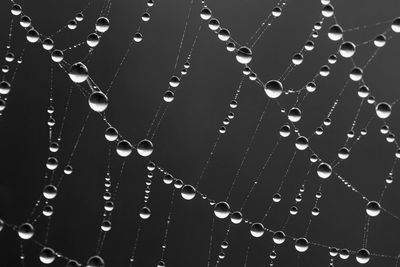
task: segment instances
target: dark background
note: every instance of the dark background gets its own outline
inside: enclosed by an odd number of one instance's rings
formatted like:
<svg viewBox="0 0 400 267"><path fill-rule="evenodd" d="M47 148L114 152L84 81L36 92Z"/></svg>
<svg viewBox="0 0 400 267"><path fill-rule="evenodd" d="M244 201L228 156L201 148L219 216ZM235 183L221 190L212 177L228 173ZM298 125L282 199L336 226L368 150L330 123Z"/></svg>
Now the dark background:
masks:
<svg viewBox="0 0 400 267"><path fill-rule="evenodd" d="M188 76L184 78L154 140L155 148L152 159L188 184L195 184L229 109L229 104L240 81L242 68L209 28L204 24L192 57ZM0 218L17 225L25 221L46 182L43 178L48 151L47 109L49 97L51 59L39 44L28 44L1 119ZM142 27L143 41L132 49L117 78L109 97L108 120L134 144L144 138L172 73L189 5L189 0L157 1L151 11L151 20ZM65 178L53 203L55 209L49 234L49 246L67 256L83 263L94 254L103 211L104 178L106 170L108 143L104 138L105 125L97 114L91 114L72 162L74 173ZM225 198L267 99L261 87L245 79L234 119L219 144L199 189L217 202ZM255 47L252 67L263 81L280 77L293 55L300 50L320 14L320 1L289 1L282 15L263 36ZM365 214L365 202L333 176L323 185L323 198L319 201L320 215L313 219L309 234L310 241L353 250L361 249ZM113 228L106 238L102 255L108 266L128 266L143 200L146 176L146 161L134 153L128 159L123 173L112 219ZM166 266L206 266L213 208L199 197L189 202L176 197L166 253ZM374 118L366 136L354 148L349 159L336 170L370 199L378 199L393 161L395 146L386 142L379 130L383 122ZM113 1L110 17L111 28L103 37L88 66L92 77L101 88L107 88L136 29L146 1ZM286 116L271 102L244 164L230 202L232 209L238 209L263 163L278 138L278 128L286 123ZM153 212L150 219L144 222L136 254L136 266L155 266L159 259L172 187L162 183L161 174L156 172L153 182L149 206ZM245 43L275 4L270 1L252 0L219 0L208 3L214 14L239 43ZM342 87L352 66L349 60L340 58L328 77L319 79L317 91L309 96L302 106L303 118L296 126L308 137L322 122ZM252 222L261 220L281 180L294 150L295 133L282 141L243 212ZM396 35L377 55L363 75L376 100L390 102L400 97L398 89L399 69L399 39ZM332 116L332 124L321 137L313 138L311 144L318 154L329 161L336 159L338 149L343 145L359 104L356 82L350 82ZM396 0L379 1L354 0L333 2L338 20L344 29L394 18L400 13L400 3ZM77 0L65 1L35 0L22 3L23 11L30 16L36 29L46 36L63 26L86 6L86 2ZM272 229L281 229L307 171L309 151L298 153L282 190L283 200L273 207L264 225ZM326 31L333 22L333 18L325 20L314 50L306 53L304 63L290 75L284 87L298 89L311 79L330 54L336 52L338 44L328 40ZM367 249L376 254L395 255L399 253L400 222L384 212L371 220ZM87 100L74 88L58 159L60 163L57 173L61 172L75 141L88 110ZM320 181L313 168L297 216L290 220L286 233L297 238L304 235ZM104 1L94 1L76 30L64 30L54 38L57 48L65 48L85 40L91 31ZM250 233L247 223L232 227L226 259L219 266L243 266ZM7 228L0 233L0 266L19 266L19 239L14 231ZM54 89L56 129L61 121L70 83L65 73L54 64ZM267 232L263 237L253 241L246 266L261 266L269 263L268 255L272 247L271 235ZM200 2L195 1L178 66L182 66L200 22ZM329 266L328 249L312 246L300 259L300 266ZM383 206L400 215L398 175L396 167L394 178L383 199ZM293 266L298 261L293 241L287 240L277 251L276 266ZM1 48L4 54L11 15L9 1L3 0L0 4L0 32ZM358 43L372 39L387 28L387 24L344 35L345 39ZM228 220L215 222L211 265L214 265ZM15 20L11 50L18 56L25 41L25 32ZM29 240L25 244L27 266L39 266L39 247ZM357 135L374 112L373 106L364 103L356 128ZM369 44L358 48L354 58L358 65L364 65L374 48ZM71 63L80 60L87 52L87 46L66 52L65 59ZM393 133L398 133L400 113L396 105L388 122ZM47 219L43 217L35 224L35 239L43 241ZM395 266L395 259L372 257L368 266ZM117 177L122 161L114 152L112 158L112 176ZM354 256L345 261L336 258L335 266L357 266ZM292 96L282 99L282 104L289 109L296 99ZM52 265L64 267L65 261L59 259Z"/></svg>

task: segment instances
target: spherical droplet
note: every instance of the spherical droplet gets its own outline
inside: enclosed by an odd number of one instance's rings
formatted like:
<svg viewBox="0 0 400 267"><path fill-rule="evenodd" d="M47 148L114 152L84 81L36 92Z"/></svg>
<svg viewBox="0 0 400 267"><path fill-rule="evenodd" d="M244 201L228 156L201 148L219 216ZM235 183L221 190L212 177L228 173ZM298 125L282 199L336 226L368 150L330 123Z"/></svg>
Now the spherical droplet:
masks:
<svg viewBox="0 0 400 267"><path fill-rule="evenodd" d="M29 223L25 223L21 225L20 225L18 229L18 233L19 237L26 240L32 238L34 234L34 230L33 226Z"/></svg>
<svg viewBox="0 0 400 267"><path fill-rule="evenodd" d="M253 223L251 227L250 232L252 236L257 238L261 237L264 233L265 230L263 224L259 223Z"/></svg>
<svg viewBox="0 0 400 267"><path fill-rule="evenodd" d="M36 30L32 28L33 29L30 29L27 33L27 37L26 35L27 40L31 43L36 43L39 39L40 38L39 34Z"/></svg>
<svg viewBox="0 0 400 267"><path fill-rule="evenodd" d="M14 16L19 16L22 12L22 7L20 5L16 4L15 3L12 7L11 12Z"/></svg>
<svg viewBox="0 0 400 267"><path fill-rule="evenodd" d="M75 16L75 20L79 22L83 21L84 17L85 16L81 13L77 13Z"/></svg>
<svg viewBox="0 0 400 267"><path fill-rule="evenodd" d="M252 53L251 49L245 46L242 46L237 50L236 59L240 64L248 64L251 62L252 58Z"/></svg>
<svg viewBox="0 0 400 267"><path fill-rule="evenodd" d="M151 212L149 208L147 207L143 207L141 210L139 216L140 214L140 218L144 219L148 219L151 215Z"/></svg>
<svg viewBox="0 0 400 267"><path fill-rule="evenodd" d="M376 37L374 41L374 45L379 48L385 46L386 42L386 36L382 34L381 34L377 36Z"/></svg>
<svg viewBox="0 0 400 267"><path fill-rule="evenodd" d="M45 264L49 264L53 262L56 258L56 255L53 249L46 247L44 247L40 252L39 258L41 262Z"/></svg>
<svg viewBox="0 0 400 267"><path fill-rule="evenodd" d="M349 157L349 153L350 153L349 149L345 147L343 147L339 150L338 155L338 157L343 160L347 159Z"/></svg>
<svg viewBox="0 0 400 267"><path fill-rule="evenodd" d="M321 13L322 13L323 16L327 18L332 17L334 13L334 7L330 4L328 4L324 6Z"/></svg>
<svg viewBox="0 0 400 267"><path fill-rule="evenodd" d="M221 219L224 219L228 217L230 213L230 207L228 203L226 202L220 202L216 204L214 208L214 212L215 216Z"/></svg>
<svg viewBox="0 0 400 267"><path fill-rule="evenodd" d="M347 42L349 41L342 43L339 49L339 52L341 56L345 58L349 58L353 56L354 55L356 50L356 46L351 42Z"/></svg>
<svg viewBox="0 0 400 267"><path fill-rule="evenodd" d="M337 41L341 39L342 39L343 35L343 30L341 26L337 24L335 24L331 26L328 31L328 35L329 39L333 41Z"/></svg>
<svg viewBox="0 0 400 267"><path fill-rule="evenodd" d="M125 140L122 140L118 142L116 149L118 155L122 157L126 157L130 155L132 151L132 146L129 141Z"/></svg>
<svg viewBox="0 0 400 267"><path fill-rule="evenodd" d="M87 67L82 63L80 62L76 62L78 63L74 63L70 68L69 72L69 76L72 81L76 83L82 83L86 81L89 76Z"/></svg>
<svg viewBox="0 0 400 267"><path fill-rule="evenodd" d="M213 31L217 31L220 27L220 21L219 23L218 19L212 18L209 22L208 27L209 25L209 28Z"/></svg>
<svg viewBox="0 0 400 267"><path fill-rule="evenodd" d="M46 185L43 190L43 196L47 199L54 199L56 197L57 193L57 187L53 186L55 185L48 184L50 185Z"/></svg>
<svg viewBox="0 0 400 267"><path fill-rule="evenodd" d="M306 86L306 90L311 93L315 91L316 90L316 86L315 82L309 82Z"/></svg>
<svg viewBox="0 0 400 267"><path fill-rule="evenodd" d="M99 91L93 91L89 97L88 102L90 107L93 111L98 112L100 113L105 111L107 109L108 105L108 98L103 92Z"/></svg>
<svg viewBox="0 0 400 267"><path fill-rule="evenodd" d="M277 98L282 94L283 90L283 86L281 82L277 80L270 80L265 84L264 89L268 97L273 98Z"/></svg>
<svg viewBox="0 0 400 267"><path fill-rule="evenodd" d="M303 55L299 53L296 53L292 58L292 62L294 65L298 65L302 64L302 63L304 59Z"/></svg>
<svg viewBox="0 0 400 267"><path fill-rule="evenodd" d="M23 28L28 28L31 24L31 20L28 16L24 15L22 17L21 15L20 24Z"/></svg>
<svg viewBox="0 0 400 267"><path fill-rule="evenodd" d="M358 67L354 67L351 71L349 75L350 79L354 81L360 81L362 79L363 75L363 71L362 69Z"/></svg>
<svg viewBox="0 0 400 267"><path fill-rule="evenodd" d="M235 224L240 224L242 221L243 217L241 212L240 211L236 211L232 213L231 216L231 222Z"/></svg>
<svg viewBox="0 0 400 267"><path fill-rule="evenodd" d="M146 157L150 156L153 152L154 147L151 141L147 139L143 139L145 140L140 141L137 146L137 151L140 156Z"/></svg>
<svg viewBox="0 0 400 267"><path fill-rule="evenodd" d="M380 102L382 103L377 104L375 109L376 111L377 116L382 119L384 119L388 118L391 114L391 105L385 102Z"/></svg>
<svg viewBox="0 0 400 267"><path fill-rule="evenodd" d="M365 264L369 262L370 258L370 253L367 249L363 248L364 249L361 249L357 252L356 257L357 262L361 264Z"/></svg>
<svg viewBox="0 0 400 267"><path fill-rule="evenodd" d="M330 165L326 163L322 162L323 163L320 163L317 169L317 173L319 177L325 179L331 176L332 172L332 169Z"/></svg>
<svg viewBox="0 0 400 267"><path fill-rule="evenodd" d="M169 85L174 88L178 87L180 83L180 81L179 77L175 76L172 76L169 82Z"/></svg>
<svg viewBox="0 0 400 267"><path fill-rule="evenodd" d="M112 226L111 221L107 220L104 220L101 225L101 227L102 231L107 232L111 230Z"/></svg>
<svg viewBox="0 0 400 267"><path fill-rule="evenodd" d="M342 259L344 259L344 260L349 258L350 254L349 250L347 249L341 249L339 253L339 257Z"/></svg>
<svg viewBox="0 0 400 267"><path fill-rule="evenodd" d="M225 28L221 28L218 33L218 38L222 41L226 42L227 41L230 39L230 32L229 30Z"/></svg>
<svg viewBox="0 0 400 267"><path fill-rule="evenodd" d="M212 14L211 10L207 7L205 7L201 10L200 17L204 20L209 20L211 18Z"/></svg>
<svg viewBox="0 0 400 267"><path fill-rule="evenodd" d="M104 267L105 265L104 261L101 257L96 255L97 256L93 256L89 258L86 264L86 267Z"/></svg>
<svg viewBox="0 0 400 267"><path fill-rule="evenodd" d="M173 101L174 99L174 94L171 90L167 90L164 94L163 99L165 102L169 103Z"/></svg>
<svg viewBox="0 0 400 267"><path fill-rule="evenodd" d="M43 207L42 214L47 217L48 217L52 215L53 213L53 207L50 205L46 205Z"/></svg>
<svg viewBox="0 0 400 267"><path fill-rule="evenodd" d="M183 199L187 200L191 200L195 197L196 193L196 191L194 187L190 185L184 185L181 190L181 195Z"/></svg>
<svg viewBox="0 0 400 267"><path fill-rule="evenodd" d="M308 148L308 140L307 138L303 136L299 136L296 140L295 145L298 150L304 150Z"/></svg>
<svg viewBox="0 0 400 267"><path fill-rule="evenodd" d="M361 98L365 98L369 96L369 88L365 85L363 85L359 87L358 92L358 96Z"/></svg>
<svg viewBox="0 0 400 267"><path fill-rule="evenodd" d="M280 244L284 243L285 239L286 239L286 237L283 231L278 231L273 234L273 241L274 243L279 245Z"/></svg>
<svg viewBox="0 0 400 267"><path fill-rule="evenodd" d="M394 19L391 25L391 29L396 33L399 33L400 31L400 17L398 17Z"/></svg>
<svg viewBox="0 0 400 267"><path fill-rule="evenodd" d="M375 201L369 201L366 207L366 212L369 216L374 217L378 216L379 215L381 211L381 207L379 203Z"/></svg>
<svg viewBox="0 0 400 267"><path fill-rule="evenodd" d="M56 142L51 142L49 146L50 153L51 152L53 152L54 153L58 151L59 149L59 144Z"/></svg>
<svg viewBox="0 0 400 267"><path fill-rule="evenodd" d="M105 32L109 29L110 25L109 19L105 17L101 17L97 19L95 26L96 31L101 32L99 33L103 33Z"/></svg>
<svg viewBox="0 0 400 267"><path fill-rule="evenodd" d="M5 95L9 93L11 89L11 84L9 82L5 81L1 81L0 84L0 94Z"/></svg>
<svg viewBox="0 0 400 267"><path fill-rule="evenodd" d="M309 247L309 243L307 239L305 238L298 238L295 242L295 247L298 252L303 252L307 251Z"/></svg>
<svg viewBox="0 0 400 267"><path fill-rule="evenodd" d="M299 108L293 107L295 108L291 108L288 113L288 117L289 121L293 122L297 122L300 121L301 117L301 112Z"/></svg>
<svg viewBox="0 0 400 267"><path fill-rule="evenodd" d="M105 136L106 140L110 141L111 142L116 141L118 137L118 133L117 129L116 129L113 127L108 127L105 132Z"/></svg>
<svg viewBox="0 0 400 267"><path fill-rule="evenodd" d="M67 25L68 29L73 30L75 30L77 27L77 21L74 19L73 19L69 21Z"/></svg>
<svg viewBox="0 0 400 267"><path fill-rule="evenodd" d="M90 33L92 34L89 34L86 41L89 47L93 48L97 46L98 45L100 40L100 36L99 35L95 33Z"/></svg>
<svg viewBox="0 0 400 267"><path fill-rule="evenodd" d="M46 166L49 170L55 170L58 166L58 161L57 159L53 157L49 157L47 161Z"/></svg>
<svg viewBox="0 0 400 267"><path fill-rule="evenodd" d="M286 137L290 136L290 126L288 125L283 125L280 129L279 133L281 137Z"/></svg>
<svg viewBox="0 0 400 267"><path fill-rule="evenodd" d="M52 39L48 38L47 37L44 41L43 39L42 46L43 48L48 51L52 50L54 46L54 41Z"/></svg>

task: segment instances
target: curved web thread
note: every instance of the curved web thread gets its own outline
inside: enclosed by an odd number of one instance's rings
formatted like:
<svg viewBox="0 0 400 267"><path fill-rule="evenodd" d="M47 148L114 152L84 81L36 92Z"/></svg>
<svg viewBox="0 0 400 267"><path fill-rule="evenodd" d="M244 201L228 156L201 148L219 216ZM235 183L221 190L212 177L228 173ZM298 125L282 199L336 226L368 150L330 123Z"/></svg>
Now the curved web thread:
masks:
<svg viewBox="0 0 400 267"><path fill-rule="evenodd" d="M77 139L73 149L70 155L67 166L68 165L69 165L71 160L78 145L82 134L85 128L86 123L89 117L90 111L87 116L86 116L82 127L80 131ZM49 234L51 224L51 220L52 216L49 216L45 232L45 242L44 240L45 245L47 245ZM60 187L60 185L64 176L64 174L62 174L59 181L58 182L56 187ZM34 218L33 225L42 215L42 213L39 213L35 219ZM53 182L54 176L54 172L53 170L50 184L54 183ZM46 200L45 204L49 203L48 202L48 200ZM55 204L51 205L54 206L54 205Z"/></svg>
<svg viewBox="0 0 400 267"><path fill-rule="evenodd" d="M262 122L266 111L269 105L270 102L269 99L265 105L264 109L260 116L255 129L251 137L248 145L246 148L239 167L237 170L233 180L230 188L227 194L226 201L228 201L231 195L233 189L240 174L242 168L247 157L249 151L251 147L252 146L256 135Z"/></svg>
<svg viewBox="0 0 400 267"><path fill-rule="evenodd" d="M386 21L377 22L372 24L367 24L354 27L342 30L344 31L342 32L347 32L363 30L369 28L376 26L378 26L391 23L394 20L392 19L388 20L384 20Z"/></svg>
<svg viewBox="0 0 400 267"><path fill-rule="evenodd" d="M57 35L61 33L63 31L68 28L68 25L66 24L62 26L58 29L52 34L50 34L48 38L53 38ZM92 4L93 0L89 0L85 7L77 13L79 13L84 14L87 9L89 9L89 8Z"/></svg>
<svg viewBox="0 0 400 267"><path fill-rule="evenodd" d="M8 38L8 39L6 43L6 55L5 53L6 57L9 52L10 52L12 39L13 28L14 20L12 16L10 23ZM7 74L3 72L2 79L3 80L5 80L6 75Z"/></svg>
<svg viewBox="0 0 400 267"><path fill-rule="evenodd" d="M284 82L292 72L295 69L296 65L292 62L294 61L292 58L292 61L285 70L279 79L280 81ZM314 41L310 41L310 36L311 38L315 30L314 26L312 30L307 39L309 41L314 45ZM318 21L316 21L321 23L321 29L325 18L322 16L320 16ZM304 47L303 45L301 49L298 53L298 54L303 55L303 52L306 51L305 45ZM312 80L313 81L319 76L319 72ZM315 49L313 48L311 51L312 51ZM316 38L315 38L316 40L319 36ZM303 57L302 62L304 59Z"/></svg>
<svg viewBox="0 0 400 267"><path fill-rule="evenodd" d="M174 68L171 77L172 77L167 89L164 95L164 100L159 105L150 125L146 135L150 140L154 139L158 129L163 119L167 112L170 102L173 101L177 90L181 86L183 76L188 72L188 68L184 66L184 70L177 76L173 75L176 73L179 60L181 56L183 46L185 38L191 15L194 1L192 0L190 4L184 28L179 45L177 55L175 59ZM200 23L187 57L186 58L186 63L184 64L189 64L193 52L197 42L198 37L202 28L202 23ZM178 78L178 85L174 85L172 82L172 78ZM167 100L165 94L170 93L172 96L172 100ZM163 110L160 116L161 109ZM151 130L153 132L151 135ZM154 124L155 126L153 130Z"/></svg>
<svg viewBox="0 0 400 267"><path fill-rule="evenodd" d="M210 234L210 238L209 245L208 254L207 267L211 266L210 265L211 259L211 254L213 243L213 234L214 228L215 218L213 215L212 220L212 222Z"/></svg>
<svg viewBox="0 0 400 267"><path fill-rule="evenodd" d="M13 72L12 77L10 82L13 83L15 79L17 73L19 69L19 67L23 61L23 59L26 47L27 42L25 42L21 52L19 58L17 62L18 63L15 68Z"/></svg>
<svg viewBox="0 0 400 267"><path fill-rule="evenodd" d="M167 112L169 105L167 104L165 108L158 121L157 125L156 125L150 138L150 139L154 139L158 129L159 129L161 123ZM199 25L198 31L196 35L187 59L190 60L194 48L197 41L198 36L201 30L202 24ZM153 126L159 112L162 104L161 103L153 119L152 123L149 128L147 136L149 135L152 126ZM175 95L177 88L174 88L171 92ZM182 79L182 76L180 76L180 79ZM169 90L171 86L169 86L168 89ZM182 83L182 80L179 82Z"/></svg>
<svg viewBox="0 0 400 267"><path fill-rule="evenodd" d="M50 76L50 83L49 98L50 106L52 106L53 100L53 65L51 65ZM31 221L31 219L35 213L38 207L43 199L43 195L41 194L38 200L36 201L34 206L27 221ZM49 144L51 144L52 140L52 128L53 127L49 126ZM32 220L32 224L36 223L39 218L40 218L42 214L40 213ZM51 177L50 184L52 184L54 179L54 171L51 172ZM46 241L47 243L47 238L50 221L49 219L48 225L46 229ZM45 178L47 178L47 169L46 171ZM50 159L51 154L50 152L48 156ZM45 180L45 185L48 184ZM48 203L47 199L46 201L46 205Z"/></svg>
<svg viewBox="0 0 400 267"><path fill-rule="evenodd" d="M171 195L170 206L169 212L167 217L165 230L163 239L162 244L162 249L160 259L161 262L164 262L165 258L165 252L167 248L168 235L169 229L171 222L173 214L174 203L175 195L175 187L174 187Z"/></svg>
<svg viewBox="0 0 400 267"><path fill-rule="evenodd" d="M254 190L262 174L269 162L277 148L281 139L281 137L279 137L272 150L269 154L265 162L259 172L256 179L248 193L243 201L243 202L239 211L241 212L244 208L251 194ZM268 101L264 110L256 127L256 129L251 139L249 147L246 150L245 154L242 160L242 163L243 163L247 155L249 148L250 148L253 141L254 137L257 132L260 125L265 112L267 109L269 102L270 101ZM251 240L250 238L246 252L245 262L245 266L246 266L248 257L248 254L251 247ZM226 241L230 232L231 224L231 222L230 222L226 231L224 240ZM263 222L270 210L272 206L272 202L269 207L267 212L262 221ZM216 266L218 265L219 261L217 260ZM224 251L221 249L220 254ZM240 168L241 168L243 164L242 165L241 163Z"/></svg>
<svg viewBox="0 0 400 267"><path fill-rule="evenodd" d="M367 197L353 186L350 182L346 180L336 172L334 170L333 172L336 176L343 184L349 188L354 192L358 194L366 201L370 201ZM311 147L312 146L308 146L308 149L319 158L319 162L323 162L324 160L320 157L318 155ZM392 212L388 211L382 207L382 210L386 212L394 218L399 219L399 217ZM274 101L281 107L282 107L278 101ZM301 134L299 131L297 132L298 136L301 136ZM294 123L292 123L294 127L295 127Z"/></svg>
<svg viewBox="0 0 400 267"><path fill-rule="evenodd" d="M131 40L129 44L127 49L124 54L121 61L118 66L116 71L115 72L113 77L109 84L108 88L106 90L106 94L108 95L113 86L114 83L118 75L130 52L134 43L137 42L137 43L141 42L141 38L140 40L136 39L136 34L140 34L140 32L142 25L144 21L142 20L140 20L138 27L137 27L135 35ZM150 7L148 6L146 6L144 13L146 13L149 11ZM92 55L92 51L88 53Z"/></svg>
<svg viewBox="0 0 400 267"><path fill-rule="evenodd" d="M122 163L121 168L119 174L117 178L117 182L114 188L114 190L112 194L112 198L115 203L115 199L116 200L119 187L119 186L124 169L126 161L124 160ZM98 244L98 246L96 250L96 254L99 255L101 254L105 240L108 231L104 231L103 236L102 234L101 240ZM111 221L112 213L114 209L114 208L110 211L105 213L104 219Z"/></svg>
<svg viewBox="0 0 400 267"><path fill-rule="evenodd" d="M208 156L206 161L205 162L199 177L197 180L195 188L197 190L205 174L210 163L213 158L216 148L223 134L220 132L219 131L216 139ZM238 104L237 100L240 94L242 86L243 86L244 78L244 76L242 76L238 87L235 91L234 99L231 103L230 106L232 109L232 103L234 100L234 104L235 104L234 108L237 108L237 104Z"/></svg>
<svg viewBox="0 0 400 267"><path fill-rule="evenodd" d="M110 182L109 186L111 186L111 146L110 144L108 148L107 163L107 169L105 181L105 185L106 185L107 182ZM96 248L96 254L99 254L102 248L102 245L104 241L105 237L102 236L105 236L106 231L105 230L104 232L102 228L103 224L100 228L99 230ZM106 211L105 210L102 214L102 225L104 221L107 215ZM107 186L105 186L105 193L104 192L103 199L105 199L105 198L106 193L109 193L109 190ZM125 164L125 160L122 165L121 170L122 170ZM112 196L114 195L110 195L110 199ZM114 190L117 190L117 186L116 189Z"/></svg>
<svg viewBox="0 0 400 267"><path fill-rule="evenodd" d="M272 13L275 11L273 11L268 13L268 15L260 25L255 32L250 38L247 44L250 44L253 39L255 38L254 42L250 45L250 48L253 48L255 46L262 36L266 31L272 24L276 18L280 16L281 15L275 16L274 17ZM275 7L280 9L280 12L282 12L282 8L285 6L286 2L285 0L280 0Z"/></svg>

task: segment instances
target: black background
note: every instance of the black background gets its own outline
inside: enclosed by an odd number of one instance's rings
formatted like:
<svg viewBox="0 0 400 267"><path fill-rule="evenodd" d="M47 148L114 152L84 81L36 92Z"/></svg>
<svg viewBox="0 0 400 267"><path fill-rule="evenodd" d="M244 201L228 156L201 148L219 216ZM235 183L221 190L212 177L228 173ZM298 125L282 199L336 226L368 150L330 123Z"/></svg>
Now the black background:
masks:
<svg viewBox="0 0 400 267"><path fill-rule="evenodd" d="M192 57L189 73L183 80L153 141L156 149L151 158L187 184L195 184L229 109L229 104L240 81L242 67L212 31L204 24ZM9 223L18 225L26 220L46 181L44 177L48 148L47 108L49 99L51 58L38 44L28 44L1 119L0 217ZM157 1L151 11L151 20L142 27L143 41L132 49L109 95L110 103L107 113L109 121L134 144L144 138L168 84L174 65L190 2L182 0ZM82 263L94 254L103 211L104 181L109 143L104 140L105 126L100 117L92 112L72 162L74 173L65 178L53 203L55 209L50 228L48 245L61 253ZM257 84L245 79L235 116L219 144L199 189L216 201L224 200L268 97ZM300 50L320 14L320 1L296 1L290 0L281 15L266 32L253 50L254 57L251 65L263 81L279 78L289 63L292 55ZM361 249L365 214L365 202L333 176L323 184L323 196L319 203L320 215L313 220L308 237L314 242L354 250ZM128 266L139 219L138 213L143 204L146 175L146 161L134 153L127 159L112 219L113 228L106 238L102 254L107 266ZM187 202L178 196L175 200L166 253L166 266L206 266L213 208L199 197ZM350 158L335 169L370 199L378 199L393 161L395 146L388 143L379 131L383 121L375 118L368 129L368 133L352 150ZM110 17L111 28L102 38L88 66L91 76L102 89L107 88L136 29L145 6L146 1L113 1ZM279 127L286 123L286 115L271 101L229 201L233 210L239 208L262 164L277 140ZM161 174L156 172L153 182L149 206L153 212L150 219L144 222L136 254L136 266L155 266L159 259L172 188L162 183ZM245 43L274 6L271 1L251 0L220 0L207 3L214 14L239 43ZM303 135L309 136L322 122L342 87L352 66L350 60L340 58L327 78L318 78L316 92L308 96L302 107L303 117L297 125ZM311 145L321 157L330 162L336 159L338 150L344 143L360 101L357 95L358 83L350 82L332 116L332 124L321 137L313 137ZM250 198L244 213L252 222L261 220L283 176L294 150L295 133L283 140ZM377 55L364 73L364 78L377 100L391 102L400 97L398 89L399 69L399 40L396 34ZM396 1L353 0L332 2L338 19L344 29L391 19L399 15L400 3ZM36 0L22 2L23 10L32 19L34 27L45 36L57 31L86 6L86 2L77 0L63 1ZM285 88L299 89L312 78L322 65L327 64L327 57L337 51L338 44L329 40L326 33L334 19L328 18L324 23L314 51L306 53L304 63L293 72L285 83ZM282 226L307 171L310 151L298 152L282 190L283 200L273 207L265 223L266 227L277 230ZM399 253L399 221L384 212L371 220L367 249L374 253L394 256ZM60 165L56 173L61 173L88 110L87 100L74 88L61 146L57 155ZM297 216L290 219L286 233L299 238L304 235L320 181L313 167ZM65 48L83 41L91 31L104 1L94 1L76 30L64 30L54 38L57 48ZM228 254L219 266L244 266L250 226L243 223L230 229ZM16 233L7 228L0 233L0 266L19 266L19 239ZM54 89L56 130L60 123L71 83L65 73L54 64ZM266 266L269 262L268 255L272 247L271 235L267 232L263 237L253 241L246 266ZM201 5L195 0L178 66L182 66L199 25ZM300 257L299 266L329 266L328 249L312 246ZM297 253L290 239L277 250L276 266L292 266L297 264ZM4 54L11 17L9 1L3 0L0 4L0 44ZM396 167L394 178L383 199L383 206L395 214L400 214ZM344 34L345 39L358 43L372 39L390 24ZM215 262L228 221L217 220L214 229L211 267ZM18 56L25 42L25 33L15 17L11 50ZM25 244L26 266L39 266L39 247L29 240ZM374 113L374 106L364 103L355 128L357 135ZM358 47L354 60L359 65L363 65L374 51L373 44ZM65 59L71 63L78 61L88 52L85 44L65 53ZM395 266L395 258L372 257L368 266ZM43 241L47 219L43 217L35 224L35 239ZM388 122L393 133L399 133L399 112L396 105ZM117 177L122 160L112 152L112 177ZM354 255L346 261L335 259L335 266L357 266ZM279 100L287 109L293 105L295 98L282 96ZM66 261L58 259L53 266L64 266Z"/></svg>

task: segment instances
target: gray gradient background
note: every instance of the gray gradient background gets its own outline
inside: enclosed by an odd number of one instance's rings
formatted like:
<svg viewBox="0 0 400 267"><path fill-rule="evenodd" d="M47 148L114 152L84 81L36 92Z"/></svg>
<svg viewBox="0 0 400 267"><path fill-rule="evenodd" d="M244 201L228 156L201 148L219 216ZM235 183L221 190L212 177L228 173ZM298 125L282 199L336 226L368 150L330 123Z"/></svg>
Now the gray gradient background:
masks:
<svg viewBox="0 0 400 267"><path fill-rule="evenodd" d="M195 184L240 80L242 68L208 27L203 27L193 54L188 76L184 78L154 140L155 150L152 158L187 183ZM10 223L19 224L25 221L43 187L48 138L47 113L50 70L50 56L37 44L28 44L4 113L1 118L0 217ZM134 143L144 138L172 72L189 5L187 0L157 1L151 12L151 20L141 28L145 39L133 48L111 91L108 118L114 126ZM108 147L104 137L105 126L98 115L92 113L72 163L75 172L65 179L53 204L55 208L49 235L49 246L69 257L83 262L94 254L103 208L104 179ZM200 190L217 201L224 200L267 98L262 89L254 83L245 80L236 115L216 150L215 156L200 186ZM289 63L292 55L301 49L314 23L320 15L321 3L316 0L290 1L282 15L264 35L255 48L252 66L263 81L279 77ZM365 217L365 202L334 177L324 182L323 197L319 203L320 215L313 220L308 238L315 242L357 250L361 247ZM127 266L135 237L146 179L146 162L135 154L128 158L112 218L113 228L107 236L102 254L107 266ZM166 266L206 266L212 213L212 208L199 198L188 202L177 197L175 203L166 256ZM378 198L391 165L395 148L378 132L382 122L375 119L370 126L368 135L357 144L350 157L336 170L371 199ZM145 1L116 1L112 5L110 30L104 35L88 67L92 77L101 88L105 88L111 80L135 30L145 6ZM278 137L278 129L287 119L271 102L229 202L233 210L239 208L261 166ZM162 184L160 173L156 173L151 190L151 218L145 221L136 255L137 266L155 266L159 259L172 186ZM274 5L273 1L249 0L221 0L208 3L221 24L229 29L238 42L245 43ZM339 92L351 67L351 62L340 58L328 78L318 79L318 89L306 99L302 109L303 117L298 126L303 134L309 136L325 117ZM378 54L363 75L376 98L390 102L400 97L398 86L399 70L399 39L396 35ZM321 137L313 138L311 145L319 154L330 161L334 160L345 138L359 104L356 83L351 82L332 116L332 124ZM281 179L294 149L295 134L284 139L250 199L244 213L252 221L261 220ZM340 23L345 28L386 20L400 15L400 1L340 0L333 3ZM25 0L22 9L32 18L34 26L44 35L53 33L86 5L85 1ZM307 171L309 152L299 152L282 190L284 199L273 208L264 225L277 230L282 226ZM303 65L289 76L285 87L298 89L310 79L326 61L328 55L336 51L338 44L328 40L326 31L334 19L327 19L316 42L316 50L306 54ZM371 220L368 248L373 253L395 255L399 253L400 222L382 212L378 217ZM62 144L59 152L60 172L71 150L88 109L87 102L78 91L74 89L71 109L66 122ZM289 223L286 232L294 237L304 235L320 180L313 170L297 215ZM64 31L55 37L56 47L64 48L84 40L93 28L103 1L95 1L76 31ZM232 226L226 258L220 266L243 266L249 235L248 225ZM0 234L0 266L19 266L19 241L15 232L5 228ZM253 241L246 266L266 266L272 245L271 235L267 233L261 238ZM55 68L54 82L57 129L61 120L70 82L60 68ZM329 257L327 249L312 246L300 259L300 266L329 266ZM293 242L287 240L277 251L276 266L294 266L298 260ZM400 215L398 174L396 167L393 182L384 197L383 206ZM4 53L10 18L10 2L3 0L0 4L0 47ZM200 21L200 4L196 0L182 52L186 56ZM384 31L385 25L345 35L345 39L358 43L372 38ZM215 223L211 264L214 265L228 220ZM26 266L39 266L39 247L26 241ZM25 40L25 31L15 25L11 49L18 55ZM357 134L374 112L372 105L364 105L356 128ZM372 44L359 48L354 59L361 66L373 51ZM75 62L86 54L88 48L84 46L66 53L67 62ZM394 133L399 133L399 111L396 105L389 121ZM395 266L394 259L372 258L368 266ZM35 238L42 242L47 219L41 218L37 224ZM353 256L345 261L336 258L334 266L357 266ZM116 176L122 161L113 153L112 172ZM285 107L290 107L296 99L289 97L281 100ZM53 266L65 266L64 260L57 260Z"/></svg>

